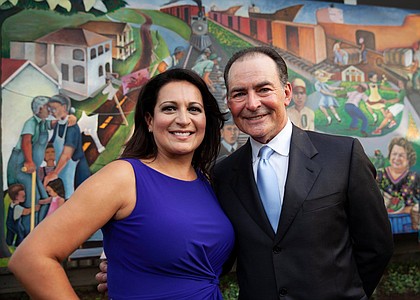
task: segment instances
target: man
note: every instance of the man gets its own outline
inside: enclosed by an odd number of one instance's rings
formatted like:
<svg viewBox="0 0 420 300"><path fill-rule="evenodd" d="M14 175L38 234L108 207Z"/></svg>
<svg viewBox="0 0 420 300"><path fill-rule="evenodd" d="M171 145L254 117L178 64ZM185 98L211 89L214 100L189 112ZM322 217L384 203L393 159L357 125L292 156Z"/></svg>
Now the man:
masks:
<svg viewBox="0 0 420 300"><path fill-rule="evenodd" d="M225 158L235 151L239 147L238 140L239 135L239 131L237 127L234 123L232 118L229 118L224 124L223 128L221 130L221 145L219 153L217 160L218 161Z"/></svg>
<svg viewBox="0 0 420 300"><path fill-rule="evenodd" d="M211 55L211 51L210 48L205 48L201 54L199 55L194 64L196 64L202 61L207 60L208 60L210 55Z"/></svg>
<svg viewBox="0 0 420 300"><path fill-rule="evenodd" d="M9 186L13 184L23 184L25 188L25 200L21 205L26 208L31 208L32 204L32 172L38 173L40 166L43 162L45 150L48 142L48 130L54 127L55 123L48 119L49 114L48 105L50 98L46 96L37 96L32 99L31 105L33 116L26 120L24 124L18 141L12 152L8 162L7 171L7 181ZM35 182L35 203L37 206L40 199L49 198L40 178L36 175ZM29 234L31 225L30 218L30 214L25 214L21 219L23 231L23 238ZM35 216L38 223L38 211Z"/></svg>
<svg viewBox="0 0 420 300"><path fill-rule="evenodd" d="M210 79L210 75L213 70L213 69L216 64L217 66L220 59L215 53L212 53L207 60L204 60L197 63L192 67L192 70L201 76L206 83L210 90L213 92L215 91L214 82Z"/></svg>
<svg viewBox="0 0 420 300"><path fill-rule="evenodd" d="M174 49L174 50L173 54L165 58L159 63L157 68L160 74L161 73L162 73L169 69L177 67L180 61L183 57L185 53L185 51L184 47L180 46L179 46Z"/></svg>
<svg viewBox="0 0 420 300"><path fill-rule="evenodd" d="M357 139L328 135L302 130L292 124L287 118L286 109L292 98L292 85L288 82L287 69L284 61L276 51L267 47L257 47L243 50L233 55L226 67L224 74L228 92L228 105L236 124L241 131L251 136L247 143L216 165L214 183L216 193L223 208L234 226L237 244L237 274L240 290L239 299L262 299L266 300L283 299L366 299L373 293L392 254L393 248L392 233L381 194L375 182L375 171ZM264 209L256 180L259 162L258 152L262 146L272 147L275 151L269 161L275 168L281 202L281 212L278 218L278 225L273 228L267 215L271 216L272 212Z"/></svg>
<svg viewBox="0 0 420 300"><path fill-rule="evenodd" d="M294 106L287 108L287 114L292 123L298 127L304 130L315 130L314 119L315 119L315 115L313 110L305 106L307 98L306 91L306 84L301 78L297 78L292 82L293 94L292 98L294 102Z"/></svg>
<svg viewBox="0 0 420 300"><path fill-rule="evenodd" d="M373 293L392 254L393 248L392 234L381 194L376 184L374 168L356 139L328 135L302 130L291 124L286 115L286 108L292 99L292 87L288 80L286 63L277 52L267 46L242 50L232 56L225 69L225 80L228 92L228 105L238 129L252 136L246 144L216 166L214 184L219 201L235 228L237 243L237 273L241 299L333 299L365 299ZM269 160L274 166L279 187L281 211L277 226L273 230L263 205L256 180L259 151L265 144L276 151Z"/></svg>

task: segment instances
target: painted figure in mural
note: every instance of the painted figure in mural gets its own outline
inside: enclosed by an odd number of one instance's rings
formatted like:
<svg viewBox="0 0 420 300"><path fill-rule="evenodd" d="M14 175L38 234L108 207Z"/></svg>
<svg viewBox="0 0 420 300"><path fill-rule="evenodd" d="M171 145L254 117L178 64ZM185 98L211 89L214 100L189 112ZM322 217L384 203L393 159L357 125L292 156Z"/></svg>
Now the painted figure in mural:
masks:
<svg viewBox="0 0 420 300"><path fill-rule="evenodd" d="M50 197L41 200L38 202L42 205L48 204L49 206L47 214L47 216L52 214L54 212L62 205L65 203L65 190L64 185L61 179L59 178L58 178L49 182L48 183L46 189Z"/></svg>
<svg viewBox="0 0 420 300"><path fill-rule="evenodd" d="M231 116L225 121L223 128L221 130L221 144L217 160L218 161L225 158L235 151L241 146L238 144L239 130L233 120Z"/></svg>
<svg viewBox="0 0 420 300"><path fill-rule="evenodd" d="M46 147L48 140L48 131L53 125L51 120L47 120L49 114L48 107L49 97L43 96L38 96L33 98L31 105L33 116L24 123L19 139L11 154L7 168L7 181L9 186L13 184L20 183L25 186L25 190L26 198L22 206L26 208L31 208L32 174L34 172L39 173L39 168L43 161ZM38 204L38 200L49 197L41 181L37 175L36 179L35 196L35 203ZM22 222L24 229L24 237L30 232L30 218L27 214L22 217ZM38 219L38 212L35 218Z"/></svg>
<svg viewBox="0 0 420 300"><path fill-rule="evenodd" d="M368 63L367 56L367 51L364 39L363 37L360 37L358 42L360 49L360 57L363 64L367 64Z"/></svg>
<svg viewBox="0 0 420 300"><path fill-rule="evenodd" d="M419 41L413 44L413 63L411 67L412 73L412 83L413 89L418 90L420 90L420 41Z"/></svg>
<svg viewBox="0 0 420 300"><path fill-rule="evenodd" d="M276 299L280 296L292 299L364 299L373 293L392 254L393 242L389 223L382 197L375 180L375 170L357 139L326 135L309 131L304 131L293 125L287 118L286 107L291 102L292 88L288 81L287 68L283 58L274 50L267 47L257 47L243 50L235 54L226 65L225 76L228 93L228 105L236 124L241 131L252 136L246 144L215 166L214 184L216 193L223 208L235 228L238 246L237 259L237 273L240 290L239 299ZM268 162L274 166L280 195L280 215L277 215L278 227L272 225L268 218L272 216L273 208L266 210L262 203L258 179L259 151L265 145L275 150ZM325 282L335 282L326 286Z"/></svg>
<svg viewBox="0 0 420 300"><path fill-rule="evenodd" d="M386 108L384 118L381 123L372 133L374 135L378 135L382 134L382 129L386 127L390 128L390 129L396 126L397 124L395 117L404 110L404 99L406 96L406 91L404 85L404 84L401 80L397 82L400 89L397 94L397 98L389 100L383 100L387 103L392 103L392 105Z"/></svg>
<svg viewBox="0 0 420 300"><path fill-rule="evenodd" d="M211 52L210 48L205 48L201 54L199 55L194 64L196 64L202 61L208 60L212 52Z"/></svg>
<svg viewBox="0 0 420 300"><path fill-rule="evenodd" d="M192 70L201 76L206 83L210 90L214 92L217 89L215 89L213 81L210 79L210 75L213 70L214 67L217 66L220 59L215 53L212 53L207 60L206 60L199 62L192 67Z"/></svg>
<svg viewBox="0 0 420 300"><path fill-rule="evenodd" d="M306 89L306 85L304 81L300 78L296 78L292 83L293 93L293 98L294 105L287 108L287 114L292 123L300 128L304 130L315 130L315 115L314 111L306 106L305 105L307 98Z"/></svg>
<svg viewBox="0 0 420 300"><path fill-rule="evenodd" d="M67 279L61 263L79 244L101 227L104 235L104 249L109 261L108 274L110 299L188 299L223 299L218 284L223 265L234 247L234 229L220 206L210 185L210 168L217 155L220 143L220 130L223 124L223 115L220 111L217 102L202 79L192 71L183 69L173 69L153 77L144 87L140 93L135 112L135 127L133 135L126 146L121 159L110 163L92 176L78 188L69 200L53 214L44 220L14 253L10 260L8 267L24 285L30 295L35 298L77 299L76 295ZM49 280L33 281L33 273Z"/></svg>
<svg viewBox="0 0 420 300"><path fill-rule="evenodd" d="M394 137L388 145L388 157L390 165L377 171L377 181L383 193L384 199L389 214L400 213L410 213L412 208L420 200L420 180L418 174L414 171L410 171L410 168L416 164L416 153L411 143L406 139L402 137Z"/></svg>
<svg viewBox="0 0 420 300"><path fill-rule="evenodd" d="M374 153L374 157L372 162L374 165L376 169L383 168L385 167L385 158L380 149L375 149Z"/></svg>
<svg viewBox="0 0 420 300"><path fill-rule="evenodd" d="M178 67L180 61L183 57L185 53L185 48L181 46L179 46L175 48L173 54L165 58L159 63L157 68L160 74L161 73L162 73L169 69Z"/></svg>
<svg viewBox="0 0 420 300"><path fill-rule="evenodd" d="M367 118L363 112L359 107L359 105L362 100L366 102L368 100L368 96L364 93L368 88L366 84L362 83L357 86L355 91L347 92L347 100L345 104L345 111L351 116L350 130L358 130L358 120L361 119L362 123L360 130L361 135L364 137L368 137L367 130L368 122Z"/></svg>
<svg viewBox="0 0 420 300"><path fill-rule="evenodd" d="M31 212L31 208L26 208L22 205L25 201L25 188L23 184L16 183L18 184L13 184L8 187L8 193L11 200L12 201L9 206L6 221L7 232L6 237L6 241L7 245L17 247L22 241L25 236L25 229L23 225L21 217L24 216L28 216ZM39 211L39 205L36 205L36 211Z"/></svg>
<svg viewBox="0 0 420 300"><path fill-rule="evenodd" d="M335 108L339 106L339 104L335 97L337 96L333 91L340 90L344 89L341 87L334 87L326 83L331 79L332 74L327 72L323 70L318 70L314 73L316 80L315 85L315 89L320 93L321 97L320 96L319 107L320 109L327 119L327 125L331 125L332 119L329 114L327 109L329 108L338 122L341 122L341 119L337 112Z"/></svg>
<svg viewBox="0 0 420 300"><path fill-rule="evenodd" d="M39 169L38 176L42 183L46 175L47 175L52 171L54 170L56 166L55 159L55 152L54 147L52 143L48 143L46 147L44 157L44 161L41 165Z"/></svg>
<svg viewBox="0 0 420 300"><path fill-rule="evenodd" d="M383 86L382 82L379 82L377 73L373 72L369 72L368 75L369 98L367 102L366 101L366 106L369 112L372 116L375 124L376 124L378 120L378 116L376 112L379 109L384 117L386 116L385 106L386 100L384 100L380 93L380 89L389 89Z"/></svg>
<svg viewBox="0 0 420 300"><path fill-rule="evenodd" d="M68 199L79 185L91 175L90 170L82 148L82 139L79 126L77 124L73 126L69 126L68 120L71 109L71 102L68 97L60 94L52 96L48 104L50 110L53 116L58 120L58 124L54 129L53 135L50 142L53 144L56 156L56 168L43 178L45 187L49 181L59 178L61 178L64 184L65 190L65 199Z"/></svg>
<svg viewBox="0 0 420 300"><path fill-rule="evenodd" d="M342 50L341 47L341 41L337 40L334 44L333 46L334 58L334 63L338 65L347 65L348 63L348 54L347 52Z"/></svg>

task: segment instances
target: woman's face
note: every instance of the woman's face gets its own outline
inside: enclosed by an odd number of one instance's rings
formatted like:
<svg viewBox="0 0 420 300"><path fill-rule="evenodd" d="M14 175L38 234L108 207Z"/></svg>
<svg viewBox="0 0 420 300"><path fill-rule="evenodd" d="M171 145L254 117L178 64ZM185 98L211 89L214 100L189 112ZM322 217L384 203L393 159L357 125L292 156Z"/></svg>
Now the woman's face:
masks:
<svg viewBox="0 0 420 300"><path fill-rule="evenodd" d="M394 145L391 151L390 156L390 162L391 168L392 168L397 171L404 171L408 169L409 167L409 161L407 157L407 154L404 148L400 146L396 145Z"/></svg>
<svg viewBox="0 0 420 300"><path fill-rule="evenodd" d="M203 140L205 135L206 119L202 97L199 89L189 82L183 81L171 82L162 87L159 92L154 110L154 117L146 116L146 121L148 125L148 129L152 131L158 151L158 155L164 155L168 157L183 155L193 155L195 150L199 147Z"/></svg>

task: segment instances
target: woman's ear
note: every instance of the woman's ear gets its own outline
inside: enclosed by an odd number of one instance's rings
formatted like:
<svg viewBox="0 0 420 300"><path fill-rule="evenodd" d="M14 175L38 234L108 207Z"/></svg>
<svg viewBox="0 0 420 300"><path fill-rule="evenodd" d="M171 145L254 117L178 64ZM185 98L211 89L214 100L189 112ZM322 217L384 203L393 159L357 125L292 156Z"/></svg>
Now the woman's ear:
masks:
<svg viewBox="0 0 420 300"><path fill-rule="evenodd" d="M151 113L146 113L145 118L146 123L148 127L148 131L151 132L152 132L153 122L153 117L149 114Z"/></svg>

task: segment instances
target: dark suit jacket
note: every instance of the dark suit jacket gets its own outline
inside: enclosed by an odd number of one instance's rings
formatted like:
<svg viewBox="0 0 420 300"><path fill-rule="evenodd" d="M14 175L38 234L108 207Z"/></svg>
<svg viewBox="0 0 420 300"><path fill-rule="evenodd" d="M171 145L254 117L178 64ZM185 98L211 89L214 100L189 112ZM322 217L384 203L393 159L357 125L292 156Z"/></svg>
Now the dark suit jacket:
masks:
<svg viewBox="0 0 420 300"><path fill-rule="evenodd" d="M383 199L375 181L375 169L365 154L359 141L353 138L333 136L302 130L293 125L289 162L289 166L281 215L276 235L272 229L260 200L252 169L251 147L249 142L215 166L214 184L216 193L222 206L235 228L237 243L237 273L240 290L240 299L317 299L321 300L364 299L373 293L393 252L393 241L389 222Z"/></svg>

